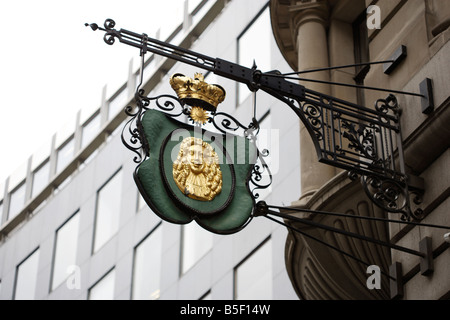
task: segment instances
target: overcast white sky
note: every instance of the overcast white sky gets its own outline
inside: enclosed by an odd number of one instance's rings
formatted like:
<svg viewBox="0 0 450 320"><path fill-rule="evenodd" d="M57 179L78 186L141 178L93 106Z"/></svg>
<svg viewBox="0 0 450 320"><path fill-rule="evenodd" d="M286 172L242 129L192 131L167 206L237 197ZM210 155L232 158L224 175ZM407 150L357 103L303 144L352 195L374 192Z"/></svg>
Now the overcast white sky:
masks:
<svg viewBox="0 0 450 320"><path fill-rule="evenodd" d="M1 34L0 67L0 144L1 148L0 169L0 185L12 173L28 160L29 156L43 145L49 143L54 133L67 123L74 126L76 114L80 110L94 110L100 106L102 91L106 83L108 97L127 79L130 60L134 60L133 66L138 69L139 57L139 50L119 43L109 46L103 42L103 32L99 31L93 32L90 28L84 27L84 23L95 23L102 25L107 17L115 20L117 29L122 28L154 37L158 28L174 20L180 21L183 12L184 0L74 0L67 1L57 0L32 0L10 1L2 0L0 4L0 30ZM162 27L162 35L166 30Z"/></svg>

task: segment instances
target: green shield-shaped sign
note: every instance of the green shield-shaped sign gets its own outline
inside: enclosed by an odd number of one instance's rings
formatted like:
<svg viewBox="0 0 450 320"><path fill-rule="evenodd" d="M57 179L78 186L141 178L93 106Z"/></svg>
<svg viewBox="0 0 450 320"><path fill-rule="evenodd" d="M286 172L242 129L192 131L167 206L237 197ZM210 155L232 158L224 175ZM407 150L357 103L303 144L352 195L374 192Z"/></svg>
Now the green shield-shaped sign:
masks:
<svg viewBox="0 0 450 320"><path fill-rule="evenodd" d="M241 230L251 219L254 203L254 199L249 189L249 181L257 156L257 149L252 141L243 137L213 133L182 123L159 111L147 109L141 121L144 138L148 146L149 154L148 158L141 163L135 174L135 180L141 194L150 208L162 219L169 222L179 224L186 224L194 220L202 227L212 232L220 234L230 234Z"/></svg>

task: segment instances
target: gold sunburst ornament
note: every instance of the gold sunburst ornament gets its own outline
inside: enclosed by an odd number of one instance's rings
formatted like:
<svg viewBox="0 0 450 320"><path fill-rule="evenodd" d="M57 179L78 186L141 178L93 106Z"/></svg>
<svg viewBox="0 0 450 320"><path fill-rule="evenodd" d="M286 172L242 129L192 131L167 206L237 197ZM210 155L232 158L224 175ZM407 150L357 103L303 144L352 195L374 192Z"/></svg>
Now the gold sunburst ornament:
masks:
<svg viewBox="0 0 450 320"><path fill-rule="evenodd" d="M170 79L170 85L176 93L181 102L191 107L190 113L190 117L193 121L202 125L206 124L211 116L211 114L214 114L219 104L224 101L226 94L225 90L220 85L209 84L204 81L204 76L200 73L196 73L193 79L178 73L173 75Z"/></svg>
<svg viewBox="0 0 450 320"><path fill-rule="evenodd" d="M190 111L190 118L195 122L203 125L209 121L210 116L209 112L200 107L192 107Z"/></svg>

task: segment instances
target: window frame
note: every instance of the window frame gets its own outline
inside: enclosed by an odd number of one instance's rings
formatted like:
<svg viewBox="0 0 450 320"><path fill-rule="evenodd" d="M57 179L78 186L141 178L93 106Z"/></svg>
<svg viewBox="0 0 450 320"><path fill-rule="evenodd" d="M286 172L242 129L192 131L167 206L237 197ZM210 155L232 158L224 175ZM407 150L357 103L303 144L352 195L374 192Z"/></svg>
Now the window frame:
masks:
<svg viewBox="0 0 450 320"><path fill-rule="evenodd" d="M113 285L114 289L113 292L113 296L114 298L116 282L115 266L114 266L109 269L96 281L88 288L87 293L87 300L91 300L90 297L92 289L108 276L113 272L114 272L113 277L113 281L114 281Z"/></svg>
<svg viewBox="0 0 450 320"><path fill-rule="evenodd" d="M18 216L25 206L27 193L27 185L26 180L22 180L10 193L9 191L8 198L9 196L8 206L6 214L6 221L9 221L13 219ZM22 202L21 207L16 213L15 212L13 217L11 217L11 207L13 196L17 191L22 188L23 188L23 204Z"/></svg>
<svg viewBox="0 0 450 320"><path fill-rule="evenodd" d="M20 267L31 257L35 254L37 253L40 255L40 248L39 246L33 250L22 260L16 265L15 271L14 282L12 300L16 300L17 291L17 287L19 272ZM39 269L40 256L39 255L37 258L37 264L36 269L37 267L36 276L35 291L33 294L33 299L36 299L36 292Z"/></svg>
<svg viewBox="0 0 450 320"><path fill-rule="evenodd" d="M32 198L36 197L39 193L43 191L50 181L51 171L51 164L49 156L48 158L41 162L37 168L32 171L31 193L31 198ZM45 167L46 166L48 166L48 171L47 182L40 189L36 190L35 189L35 181L36 173L37 173Z"/></svg>
<svg viewBox="0 0 450 320"><path fill-rule="evenodd" d="M237 64L241 64L242 62L240 58L241 48L240 41L245 34L247 33L260 17L264 14L266 10L270 11L269 6L270 2L268 1L258 12L255 16L245 27L241 33L237 36L236 41L236 58ZM238 107L244 103L251 95L252 94L247 95L241 102L241 89L246 85L236 82L236 98L235 105ZM270 21L270 12L269 13L269 23ZM250 65L246 67L251 67Z"/></svg>
<svg viewBox="0 0 450 320"><path fill-rule="evenodd" d="M191 223L192 224L182 225L180 229L180 250L179 273L179 277L181 277L190 271L196 265L213 249L214 245L214 235L210 232L200 227L199 225ZM207 250L197 257L197 258L189 267L185 268L184 269L185 243L185 229L186 227L197 228L201 232L205 232L205 234L210 234L211 236L211 242L210 246Z"/></svg>
<svg viewBox="0 0 450 320"><path fill-rule="evenodd" d="M102 126L101 121L101 115L99 110L98 110L92 114L81 126L81 131L80 144L82 149L86 148L95 138L101 131ZM86 137L85 134L85 129L94 124L97 120L98 122L98 129L94 135L89 137L90 136Z"/></svg>
<svg viewBox="0 0 450 320"><path fill-rule="evenodd" d="M98 231L97 229L98 223L98 216L99 196L101 191L120 173L121 173L122 167L122 166L112 174L106 181L106 182L99 187L96 193L96 197L95 210L93 228L93 236L91 248L91 253L92 255L99 251L102 247L108 243L117 233L118 230L111 234L110 238L100 246L96 249L95 242L96 244L96 239ZM120 227L120 209L119 207L118 228ZM121 190L122 189L122 185L120 185ZM122 180L120 180L121 184Z"/></svg>
<svg viewBox="0 0 450 320"><path fill-rule="evenodd" d="M252 256L258 252L262 247L272 241L272 238L270 234L268 237L267 237L259 244L247 255L233 268L233 300L238 300L238 293L237 295L238 285L237 272L240 267L246 262L250 260ZM271 269L272 271L271 276L273 276L273 271L271 265ZM273 260L271 255L270 259ZM270 294L273 295L273 292ZM272 289L273 291L273 287L272 285ZM271 245L272 247L272 242Z"/></svg>
<svg viewBox="0 0 450 320"><path fill-rule="evenodd" d="M49 292L51 292L58 288L64 281L60 283L55 287L53 287L54 277L55 267L56 255L56 251L58 243L58 232L73 218L78 214L80 214L80 209L78 209L57 228L55 232L55 236L54 240L52 258L51 271L49 287ZM78 241L79 231L80 221L78 221L77 240L76 238L77 243L77 247L75 255L75 263L76 261L78 249ZM69 275L68 274L65 280L66 280L66 282Z"/></svg>
<svg viewBox="0 0 450 320"><path fill-rule="evenodd" d="M59 174L74 160L75 156L76 143L74 134L73 134L67 138L56 150L55 173ZM60 166L60 152L65 148L71 143L73 144L72 148L73 148L71 157L70 158L67 162L63 162L63 167Z"/></svg>
<svg viewBox="0 0 450 320"><path fill-rule="evenodd" d="M138 247L142 244L158 231L161 232L161 254L162 252L162 248L163 244L162 239L162 222L160 222L149 232L134 246L133 251L132 272L131 284L130 297L131 300L138 300L140 299L135 299L135 297L133 297L134 293L134 288L136 272L135 268L136 266L136 255ZM162 258L159 262L161 266L161 272L162 270ZM159 285L161 288L161 281Z"/></svg>

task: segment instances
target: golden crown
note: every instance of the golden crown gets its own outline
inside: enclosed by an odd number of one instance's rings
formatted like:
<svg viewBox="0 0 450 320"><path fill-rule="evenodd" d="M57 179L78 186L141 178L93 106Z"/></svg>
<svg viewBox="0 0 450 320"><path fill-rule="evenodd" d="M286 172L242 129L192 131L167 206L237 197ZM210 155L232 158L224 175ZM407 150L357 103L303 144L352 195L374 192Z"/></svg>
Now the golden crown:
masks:
<svg viewBox="0 0 450 320"><path fill-rule="evenodd" d="M180 100L184 103L193 107L200 107L206 110L214 112L219 104L224 101L226 93L224 89L219 85L209 84L204 81L204 76L200 73L196 73L194 76L194 80L182 74L176 73L170 79L170 84Z"/></svg>

